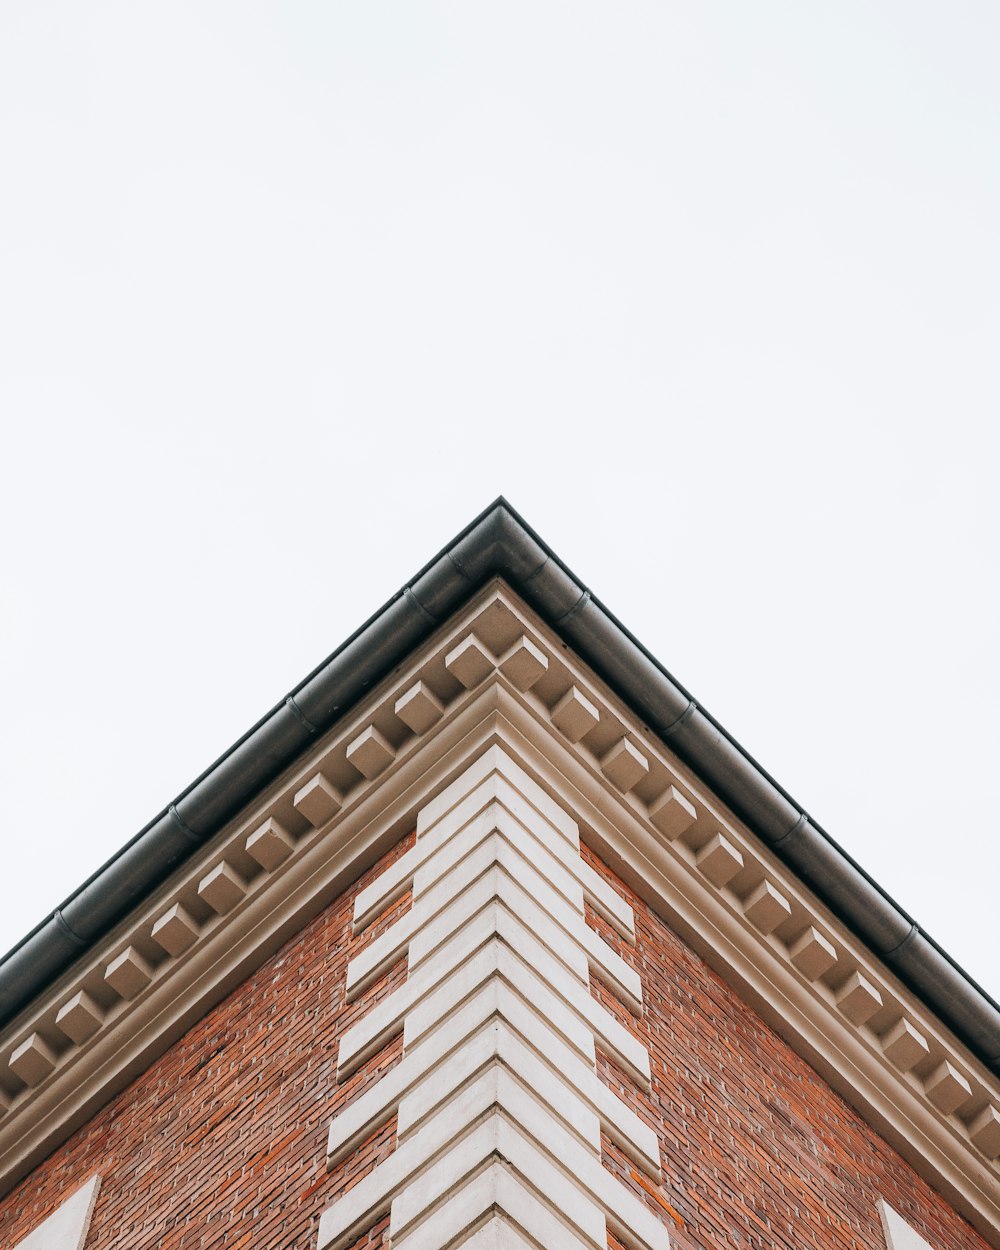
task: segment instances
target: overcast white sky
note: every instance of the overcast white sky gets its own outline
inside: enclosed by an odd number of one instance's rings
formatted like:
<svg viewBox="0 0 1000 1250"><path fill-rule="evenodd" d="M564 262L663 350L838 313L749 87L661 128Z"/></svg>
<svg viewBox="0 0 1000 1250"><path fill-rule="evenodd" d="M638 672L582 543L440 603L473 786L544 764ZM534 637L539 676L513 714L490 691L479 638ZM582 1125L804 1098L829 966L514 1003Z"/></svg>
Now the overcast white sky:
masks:
<svg viewBox="0 0 1000 1250"><path fill-rule="evenodd" d="M75 4L12 0L0 7L0 398L3 528L0 951L14 944L501 491L656 655L974 977L1000 996L996 898L1000 859L995 797L999 689L997 458L1000 314L1000 11L994 2L807 3L293 3Z"/></svg>

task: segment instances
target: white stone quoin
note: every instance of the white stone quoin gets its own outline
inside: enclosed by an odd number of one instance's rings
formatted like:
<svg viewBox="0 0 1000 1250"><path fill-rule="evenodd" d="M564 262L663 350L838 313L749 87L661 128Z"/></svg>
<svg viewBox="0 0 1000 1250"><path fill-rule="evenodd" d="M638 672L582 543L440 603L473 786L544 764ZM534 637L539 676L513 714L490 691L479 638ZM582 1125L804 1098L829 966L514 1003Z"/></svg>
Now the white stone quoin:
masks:
<svg viewBox="0 0 1000 1250"><path fill-rule="evenodd" d="M321 1216L318 1250L345 1250L389 1211L392 1250L440 1250L459 1243L471 1250L606 1250L608 1228L631 1250L669 1250L664 1223L601 1164L601 1129L655 1184L661 1180L657 1137L596 1075L595 1043L635 1080L649 1087L649 1057L638 1041L591 996L591 972L635 1012L642 1011L639 977L584 921L584 899L627 940L635 941L632 910L581 858L578 827L500 746L493 746L419 814L415 845L357 898L354 929L362 929L412 884L413 907L349 964L348 997L356 997L405 953L409 979L347 1031L341 1042L338 1077L343 1080L402 1030L405 1056L332 1122L329 1140L330 1165L342 1159L396 1113L398 1148Z"/></svg>

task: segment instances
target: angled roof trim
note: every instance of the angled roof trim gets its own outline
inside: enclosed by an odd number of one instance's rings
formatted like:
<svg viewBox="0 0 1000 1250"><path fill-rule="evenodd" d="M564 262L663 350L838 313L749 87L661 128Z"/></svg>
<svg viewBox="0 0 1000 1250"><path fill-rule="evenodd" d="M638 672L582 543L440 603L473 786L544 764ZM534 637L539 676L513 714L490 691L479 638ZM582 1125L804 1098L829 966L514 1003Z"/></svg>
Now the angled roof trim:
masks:
<svg viewBox="0 0 1000 1250"><path fill-rule="evenodd" d="M47 918L0 961L0 1028L7 1024L42 989L96 943L284 769L493 576L502 576L539 614L719 796L993 1071L1000 1072L1000 1008L801 808L689 694L570 571L502 497L480 515L338 649Z"/></svg>

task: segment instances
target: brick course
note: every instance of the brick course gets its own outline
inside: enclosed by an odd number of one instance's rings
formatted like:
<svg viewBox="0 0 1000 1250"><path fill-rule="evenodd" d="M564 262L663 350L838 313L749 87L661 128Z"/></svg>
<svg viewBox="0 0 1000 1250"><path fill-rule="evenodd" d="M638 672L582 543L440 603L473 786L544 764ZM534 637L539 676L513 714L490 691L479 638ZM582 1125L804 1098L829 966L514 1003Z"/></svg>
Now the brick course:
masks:
<svg viewBox="0 0 1000 1250"><path fill-rule="evenodd" d="M408 894L355 941L349 928L357 892L413 844L411 835L385 856L357 885L331 904L0 1202L0 1250L6 1250L35 1228L71 1192L97 1171L103 1180L85 1250L242 1250L314 1250L319 1214L394 1147L395 1123L389 1123L329 1174L325 1165L329 1120L401 1056L401 1039L371 1060L338 1089L336 1078L337 1043L346 1028L405 978L405 963L394 968L357 1003L345 1005L346 962L409 906ZM378 1250L389 1229L386 1219L358 1243L357 1250Z"/></svg>
<svg viewBox="0 0 1000 1250"><path fill-rule="evenodd" d="M886 1250L876 1203L881 1196L937 1250L987 1250L987 1243L801 1058L586 847L583 856L610 881L636 912L637 942L634 948L622 942L610 927L588 909L588 920L642 976L646 1015L636 1021L603 986L595 983L592 992L649 1048L653 1091L645 1095L607 1057L599 1056L601 1074L660 1136L664 1187L651 1187L612 1143L604 1140L604 1161L668 1223L677 1250L842 1250Z"/></svg>
<svg viewBox="0 0 1000 1250"><path fill-rule="evenodd" d="M17 1243L92 1173L101 1172L102 1188L86 1250L126 1246L133 1250L314 1250L318 1215L395 1148L395 1121L389 1122L332 1171L326 1170L325 1147L329 1120L402 1056L399 1038L338 1088L335 1069L339 1038L351 1023L405 979L405 963L394 968L356 1004L344 1004L346 962L410 905L407 895L357 940L351 939L350 920L355 894L413 843L411 836L298 934L0 1202L0 1250ZM660 1136L664 1186L652 1186L607 1139L604 1160L669 1226L676 1250L886 1250L875 1203L881 1195L938 1250L985 1250L986 1244L851 1108L586 848L584 855L630 903L636 914L638 944L632 949L593 913L589 921L642 975L647 1015L637 1021L598 983L593 992L649 1049L653 1074L652 1094L642 1092L604 1056L598 1057L601 1074ZM357 1243L355 1250L380 1250L387 1245L388 1217Z"/></svg>

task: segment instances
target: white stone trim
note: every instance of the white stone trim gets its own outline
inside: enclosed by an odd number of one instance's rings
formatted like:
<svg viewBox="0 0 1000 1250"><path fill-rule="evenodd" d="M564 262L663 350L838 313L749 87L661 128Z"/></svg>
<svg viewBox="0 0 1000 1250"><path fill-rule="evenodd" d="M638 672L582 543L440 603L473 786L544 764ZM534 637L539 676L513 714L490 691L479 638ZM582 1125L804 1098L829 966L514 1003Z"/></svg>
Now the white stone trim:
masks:
<svg viewBox="0 0 1000 1250"><path fill-rule="evenodd" d="M408 980L347 1031L340 1043L338 1078L343 1079L402 1029L404 1058L332 1123L328 1155L335 1161L397 1112L397 1149L321 1216L319 1250L344 1250L389 1210L391 1245L442 1250L474 1232L483 1218L536 1240L543 1227L561 1244L604 1249L609 1226L633 1250L667 1250L670 1240L662 1223L602 1166L600 1136L602 1127L656 1180L661 1179L657 1137L596 1076L596 1042L648 1087L648 1057L641 1046L590 994L590 969L605 979L634 1011L641 1011L642 988L635 973L586 925L581 881L597 874L570 870L565 850L581 864L577 826L502 748L492 745L419 815L416 846L357 901L356 917L371 917L386 898L397 894L401 877L413 882L413 907L348 965L348 985L357 990L401 956L408 955Z"/></svg>
<svg viewBox="0 0 1000 1250"><path fill-rule="evenodd" d="M932 1250L928 1242L922 1237L883 1199L879 1199L878 1208L886 1243L887 1250Z"/></svg>
<svg viewBox="0 0 1000 1250"><path fill-rule="evenodd" d="M49 1216L29 1234L9 1249L11 1250L83 1250L100 1188L101 1176L94 1175L68 1198Z"/></svg>

